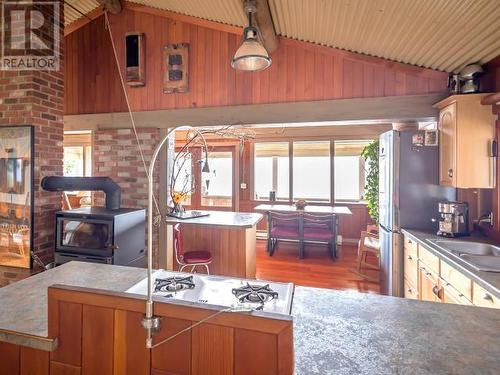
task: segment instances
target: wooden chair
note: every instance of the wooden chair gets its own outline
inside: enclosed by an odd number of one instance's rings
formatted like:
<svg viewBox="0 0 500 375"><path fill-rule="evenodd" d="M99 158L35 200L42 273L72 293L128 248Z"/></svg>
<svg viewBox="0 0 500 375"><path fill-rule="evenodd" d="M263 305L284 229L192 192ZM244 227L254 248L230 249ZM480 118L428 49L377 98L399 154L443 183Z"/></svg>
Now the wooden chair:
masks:
<svg viewBox="0 0 500 375"><path fill-rule="evenodd" d="M207 274L210 274L209 269L209 265L212 261L212 256L210 252L206 251L194 251L182 252L182 237L179 223L174 226L174 251L177 263L180 265L179 273L183 271L183 269L190 266L192 268L189 272L193 273L197 266L204 266L206 270Z"/></svg>
<svg viewBox="0 0 500 375"><path fill-rule="evenodd" d="M373 228L373 226L368 226L366 231L361 232L361 236L358 247L358 253L356 273L363 278L369 281L375 282L379 282L379 278L375 277L369 276L363 273L363 269L380 270L380 244L378 233L378 228ZM367 258L368 254L372 254L378 259L379 265L374 265L367 262Z"/></svg>
<svg viewBox="0 0 500 375"><path fill-rule="evenodd" d="M295 213L288 213L268 212L268 237L267 250L270 256L274 254L279 240L284 240L299 241L299 249L303 246L301 238L301 223L299 214Z"/></svg>
<svg viewBox="0 0 500 375"><path fill-rule="evenodd" d="M304 247L306 242L321 243L326 243L328 247L330 255L333 260L336 256L337 251L336 232L336 216L333 214L320 214L302 213L303 226L302 224L303 232L302 236L303 240L301 244L299 255L300 259L304 258Z"/></svg>

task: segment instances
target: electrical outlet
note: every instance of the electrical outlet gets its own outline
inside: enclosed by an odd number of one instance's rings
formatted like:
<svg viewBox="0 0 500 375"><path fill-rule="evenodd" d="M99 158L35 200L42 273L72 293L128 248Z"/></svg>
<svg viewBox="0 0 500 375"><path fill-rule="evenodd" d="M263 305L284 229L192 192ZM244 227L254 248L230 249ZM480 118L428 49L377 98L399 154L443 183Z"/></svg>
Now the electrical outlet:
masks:
<svg viewBox="0 0 500 375"><path fill-rule="evenodd" d="M243 189L247 189L247 184L243 182L243 183L240 184L240 188Z"/></svg>

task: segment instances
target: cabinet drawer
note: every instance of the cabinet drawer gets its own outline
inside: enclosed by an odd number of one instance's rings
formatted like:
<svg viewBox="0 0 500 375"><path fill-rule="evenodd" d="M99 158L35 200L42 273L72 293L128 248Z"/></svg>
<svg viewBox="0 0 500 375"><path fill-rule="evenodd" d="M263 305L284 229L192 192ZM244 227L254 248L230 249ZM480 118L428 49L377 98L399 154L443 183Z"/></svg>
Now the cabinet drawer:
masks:
<svg viewBox="0 0 500 375"><path fill-rule="evenodd" d="M418 256L418 245L416 241L411 238L407 236L405 236L404 239L404 249L408 251L408 252L412 257L416 259Z"/></svg>
<svg viewBox="0 0 500 375"><path fill-rule="evenodd" d="M405 247L404 250L404 261L403 259L404 267L404 278L405 278L414 285L418 285L417 281L418 281L417 274L418 276L418 261L416 255L409 249Z"/></svg>
<svg viewBox="0 0 500 375"><path fill-rule="evenodd" d="M439 301L439 277L430 270L426 265L419 261L418 263L419 269L418 283L419 287L418 293L420 300L425 301L432 301L436 302Z"/></svg>
<svg viewBox="0 0 500 375"><path fill-rule="evenodd" d="M467 277L444 261L441 261L441 277L459 292L463 294L467 299L472 301L472 281Z"/></svg>
<svg viewBox="0 0 500 375"><path fill-rule="evenodd" d="M417 287L413 286L416 285L409 282L405 277L404 282L404 296L405 298L418 300L419 299Z"/></svg>
<svg viewBox="0 0 500 375"><path fill-rule="evenodd" d="M443 296L442 301L445 303L453 304L468 305L472 305L472 302L466 298L463 294L455 289L451 284L444 280L440 278L440 283L443 289Z"/></svg>
<svg viewBox="0 0 500 375"><path fill-rule="evenodd" d="M482 287L473 282L473 304L477 306L495 308L500 308L500 299L494 296L489 292Z"/></svg>
<svg viewBox="0 0 500 375"><path fill-rule="evenodd" d="M419 246L418 252L420 261L426 265L433 273L438 274L440 269L439 266L440 261L438 257L433 254L423 246Z"/></svg>

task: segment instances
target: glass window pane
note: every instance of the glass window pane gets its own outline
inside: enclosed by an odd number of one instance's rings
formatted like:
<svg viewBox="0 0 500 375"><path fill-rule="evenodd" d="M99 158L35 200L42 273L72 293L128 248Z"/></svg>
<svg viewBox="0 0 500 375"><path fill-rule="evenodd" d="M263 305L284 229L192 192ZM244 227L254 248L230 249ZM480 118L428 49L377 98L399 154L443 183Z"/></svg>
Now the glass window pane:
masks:
<svg viewBox="0 0 500 375"><path fill-rule="evenodd" d="M178 192L183 191L188 192L188 196L183 204L186 205L191 205L192 179L192 155L189 153L183 153L179 157L179 153L175 153L175 163L173 169L173 173L176 177L174 187L174 191Z"/></svg>
<svg viewBox="0 0 500 375"><path fill-rule="evenodd" d="M334 175L335 179L335 200L361 200L364 193L365 177L366 172L364 160L361 155L363 148L371 142L369 141L335 141Z"/></svg>
<svg viewBox="0 0 500 375"><path fill-rule="evenodd" d="M289 200L289 147L288 142L262 142L260 143L255 143L254 148L255 153L254 158L254 199L268 200L271 191L275 191L277 200Z"/></svg>
<svg viewBox="0 0 500 375"><path fill-rule="evenodd" d="M84 154L82 146L71 146L69 147L64 147L63 172L64 176L72 176L79 177L84 176Z"/></svg>
<svg viewBox="0 0 500 375"><path fill-rule="evenodd" d="M201 199L202 206L215 206L230 207L232 206L233 184L233 167L232 152L228 151L215 151L208 154L210 173L202 173L201 190L202 194Z"/></svg>
<svg viewBox="0 0 500 375"><path fill-rule="evenodd" d="M330 185L331 181L330 176L330 141L309 141L305 142L293 142L293 200L304 199L310 201L330 202L331 190Z"/></svg>

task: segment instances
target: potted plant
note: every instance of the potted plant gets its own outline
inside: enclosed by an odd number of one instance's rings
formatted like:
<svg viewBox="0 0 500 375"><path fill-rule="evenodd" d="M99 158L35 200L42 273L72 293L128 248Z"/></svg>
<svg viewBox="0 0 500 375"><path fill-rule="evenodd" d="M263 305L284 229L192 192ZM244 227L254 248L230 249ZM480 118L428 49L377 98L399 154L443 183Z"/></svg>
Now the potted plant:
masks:
<svg viewBox="0 0 500 375"><path fill-rule="evenodd" d="M365 190L365 198L369 212L371 218L375 224L378 224L379 216L379 141L375 140L364 148L361 154L365 160L367 165L367 172Z"/></svg>

